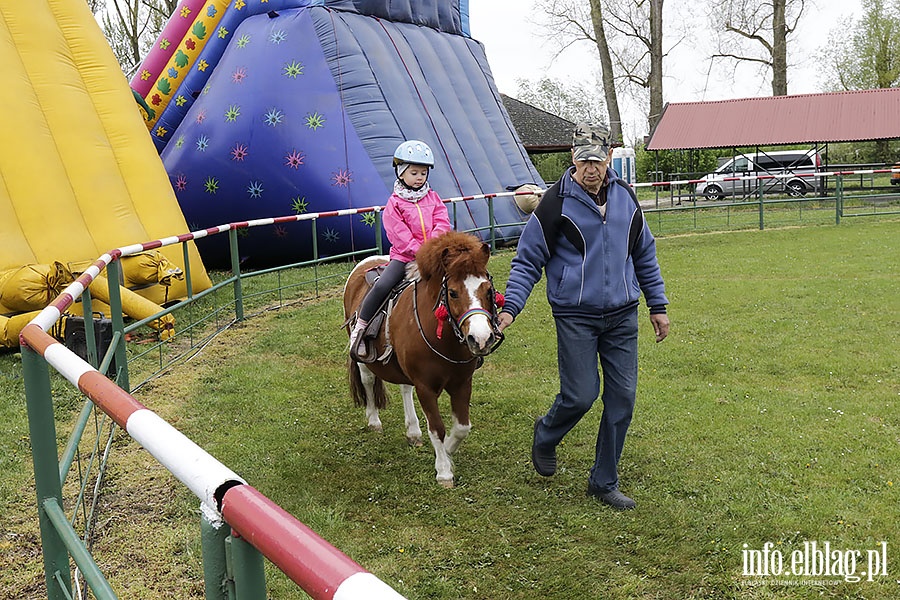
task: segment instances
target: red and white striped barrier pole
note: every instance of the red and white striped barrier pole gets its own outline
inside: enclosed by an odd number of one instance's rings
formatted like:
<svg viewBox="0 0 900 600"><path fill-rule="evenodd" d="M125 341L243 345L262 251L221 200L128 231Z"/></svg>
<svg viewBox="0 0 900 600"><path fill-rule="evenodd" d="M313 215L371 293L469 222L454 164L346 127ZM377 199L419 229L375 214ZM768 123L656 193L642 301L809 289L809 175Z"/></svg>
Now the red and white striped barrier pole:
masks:
<svg viewBox="0 0 900 600"><path fill-rule="evenodd" d="M205 505L218 511L217 491L225 485L242 484L246 482L153 412L145 407L132 396L44 331L33 322L24 328L20 334L20 341L39 354L55 369L89 398L196 495Z"/></svg>
<svg viewBox="0 0 900 600"><path fill-rule="evenodd" d="M403 597L251 486L243 479L59 342L46 333L37 323L41 314L20 332L21 343L39 354L71 383L77 387L200 499L205 510L220 514L231 527L313 597L318 600L397 600ZM55 312L55 307L48 307L49 312Z"/></svg>
<svg viewBox="0 0 900 600"><path fill-rule="evenodd" d="M313 598L333 600L367 599L372 600L396 600L402 598L395 590L364 569L251 486L243 485L227 489L222 504L222 515L233 530L259 550Z"/></svg>
<svg viewBox="0 0 900 600"><path fill-rule="evenodd" d="M205 515L219 516L314 598L326 600L394 600L403 598L396 591L360 566L262 494L188 438L47 333L63 314L109 264L118 259L152 249L202 238L233 229L382 211L384 206L368 207L234 222L184 234L114 249L101 256L30 322L20 333L20 344L36 352L51 366L90 399L199 498ZM530 194L535 192L503 192L448 199L447 202Z"/></svg>
<svg viewBox="0 0 900 600"><path fill-rule="evenodd" d="M102 256L22 330L19 342L38 353L56 370L88 397L197 496L206 508L216 514L225 513L225 496L228 506L225 521L310 594L313 598L345 600L369 598L385 600L403 598L397 593L250 486L244 480L59 342L46 332L104 268L118 257L227 230L242 224L231 224L194 233L117 249Z"/></svg>

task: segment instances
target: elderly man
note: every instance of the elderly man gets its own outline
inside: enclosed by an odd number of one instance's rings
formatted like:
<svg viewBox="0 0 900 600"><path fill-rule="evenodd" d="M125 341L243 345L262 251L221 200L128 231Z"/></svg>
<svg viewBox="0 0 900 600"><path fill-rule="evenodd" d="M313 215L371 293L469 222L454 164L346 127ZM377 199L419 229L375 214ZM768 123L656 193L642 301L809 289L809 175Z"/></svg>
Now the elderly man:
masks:
<svg viewBox="0 0 900 600"><path fill-rule="evenodd" d="M557 468L556 446L596 402L601 386L598 365L602 371L602 413L596 447L595 460L588 479L587 494L620 510L636 508L635 502L620 491L617 468L635 404L638 370L638 304L641 291L646 299L657 343L668 335L667 299L656 253L655 242L632 190L609 165L612 156L607 125L580 123L573 132L572 166L546 193L522 232L505 292L506 302L500 315L501 329L508 327L523 308L533 288L546 270L548 299L557 329L560 390L547 413L535 421L531 462L541 476L552 476Z"/></svg>

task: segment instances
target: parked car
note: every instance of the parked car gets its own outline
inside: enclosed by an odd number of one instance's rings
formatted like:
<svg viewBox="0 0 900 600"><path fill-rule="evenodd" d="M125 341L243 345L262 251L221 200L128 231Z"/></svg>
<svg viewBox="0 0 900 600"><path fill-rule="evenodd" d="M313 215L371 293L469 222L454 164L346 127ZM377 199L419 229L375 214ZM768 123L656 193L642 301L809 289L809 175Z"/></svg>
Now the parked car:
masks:
<svg viewBox="0 0 900 600"><path fill-rule="evenodd" d="M696 185L696 192L712 200L721 200L730 195L750 196L756 194L761 184L764 192L786 193L795 196L801 196L811 191L819 191L822 187L821 178L811 175L821 170L821 158L817 151L789 150L791 151L760 151L755 153L738 155L726 161L714 172L703 177L704 180ZM773 175L773 178L758 179L755 177Z"/></svg>

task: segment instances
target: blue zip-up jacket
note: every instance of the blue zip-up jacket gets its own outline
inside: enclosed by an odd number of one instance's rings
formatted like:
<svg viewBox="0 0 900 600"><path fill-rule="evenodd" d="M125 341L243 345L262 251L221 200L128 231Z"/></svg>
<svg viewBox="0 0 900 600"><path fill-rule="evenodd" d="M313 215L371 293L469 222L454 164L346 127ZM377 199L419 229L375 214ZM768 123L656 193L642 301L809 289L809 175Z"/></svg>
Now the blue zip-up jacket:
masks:
<svg viewBox="0 0 900 600"><path fill-rule="evenodd" d="M572 177L573 166L559 180L559 195L562 200L561 220L556 224L545 222L550 218L538 208L529 219L518 242L517 255L512 261L509 279L506 286L504 311L515 317L522 311L528 297L545 269L547 278L547 296L554 316L578 315L587 316L609 316L637 306L642 291L651 313L665 313L668 302L656 254L655 241L638 206L626 189L613 180L620 178L612 168L608 169L606 216L602 217L598 205ZM551 255L544 232L556 232L555 249Z"/></svg>

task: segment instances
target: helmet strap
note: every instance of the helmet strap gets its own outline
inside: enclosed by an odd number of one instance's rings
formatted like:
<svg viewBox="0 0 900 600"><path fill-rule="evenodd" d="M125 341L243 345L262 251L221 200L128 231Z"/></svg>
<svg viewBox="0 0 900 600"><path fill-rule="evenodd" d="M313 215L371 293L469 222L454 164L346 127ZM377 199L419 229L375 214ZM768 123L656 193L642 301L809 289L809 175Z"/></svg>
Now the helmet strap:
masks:
<svg viewBox="0 0 900 600"><path fill-rule="evenodd" d="M398 180L403 187L409 190L414 191L418 191L422 189L425 185L425 184L416 188L410 186L401 178L402 174L414 163L399 163L395 168L395 172ZM425 183L427 183L427 174L426 179ZM430 167L429 172L430 174Z"/></svg>
<svg viewBox="0 0 900 600"><path fill-rule="evenodd" d="M398 180L401 185L406 189L416 192L422 189L427 183L427 181L425 182L420 186L416 188L409 185L401 178L398 177Z"/></svg>

